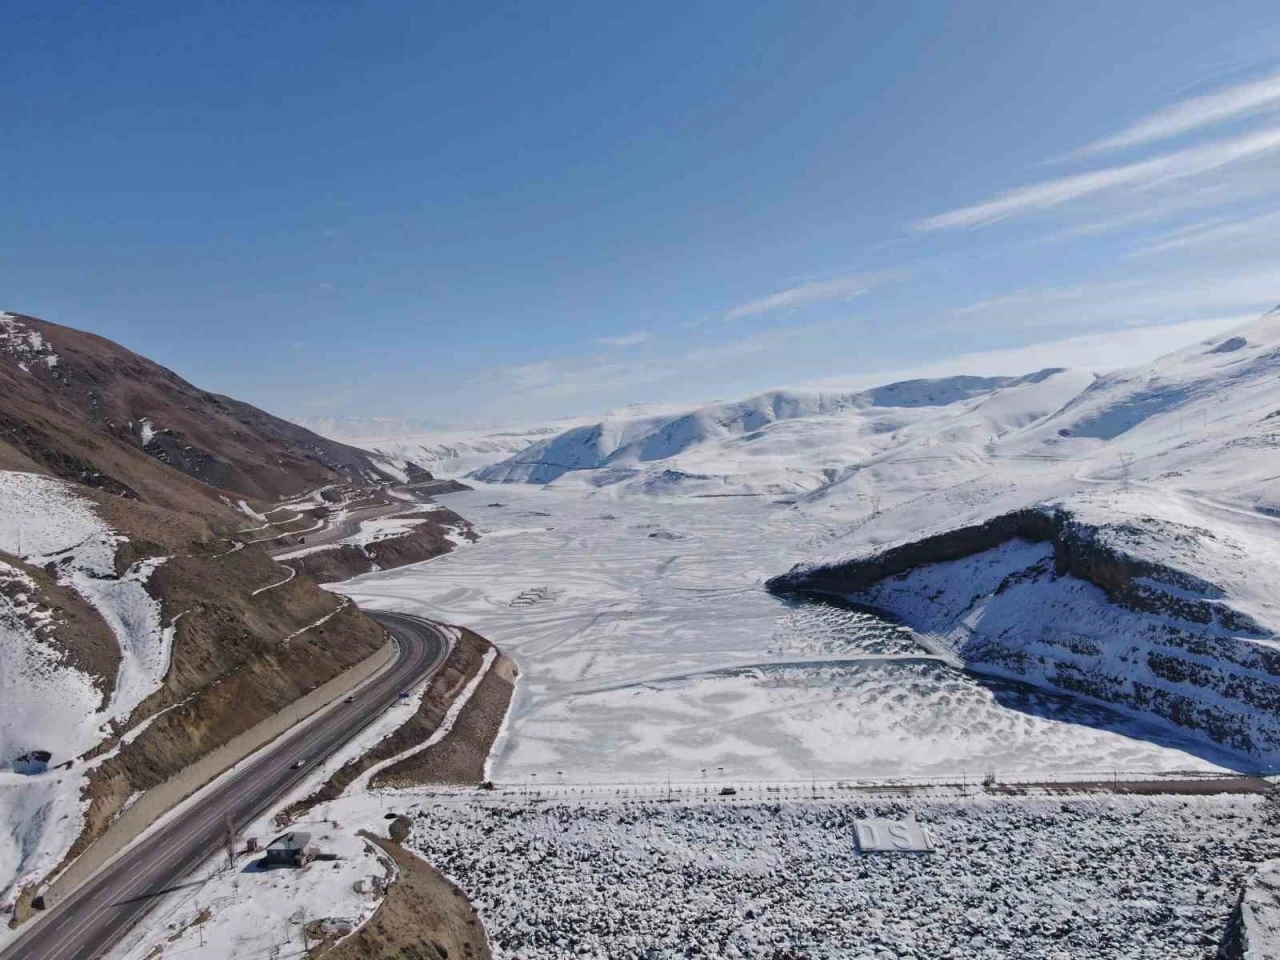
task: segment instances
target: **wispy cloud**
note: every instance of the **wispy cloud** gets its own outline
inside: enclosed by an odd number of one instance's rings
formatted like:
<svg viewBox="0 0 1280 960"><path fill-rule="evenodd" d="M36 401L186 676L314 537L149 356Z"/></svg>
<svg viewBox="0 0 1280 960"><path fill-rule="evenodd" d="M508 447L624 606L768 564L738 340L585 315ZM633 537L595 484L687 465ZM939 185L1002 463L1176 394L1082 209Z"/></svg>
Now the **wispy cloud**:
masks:
<svg viewBox="0 0 1280 960"><path fill-rule="evenodd" d="M1205 248L1218 253L1235 252L1245 245L1274 250L1276 238L1280 236L1280 210L1242 218L1216 218L1206 222L1187 225L1167 232L1135 250L1134 255L1147 255L1194 248ZM1280 300L1280 290L1276 295Z"/></svg>
<svg viewBox="0 0 1280 960"><path fill-rule="evenodd" d="M971 329L996 330L1056 329L1081 331L1104 326L1136 327L1169 323L1175 319L1210 319L1231 318L1240 321L1264 312L1280 301L1280 269L1269 263L1231 270L1206 269L1193 273L1165 270L1119 281L1016 290L1001 296L988 298L954 311L954 322Z"/></svg>
<svg viewBox="0 0 1280 960"><path fill-rule="evenodd" d="M1178 348L1221 335L1253 316L1242 317L1224 317L1163 324L1075 336L1014 347L956 355L937 362L906 368L819 379L804 384L809 389L834 391L857 390L901 380L962 375L1018 375L1049 367L1064 367L1100 372L1147 363Z"/></svg>
<svg viewBox="0 0 1280 960"><path fill-rule="evenodd" d="M1280 71L1266 77L1243 83L1207 94L1183 100L1152 113L1116 134L1085 146L1069 156L1078 158L1142 146L1183 135L1210 125L1243 118L1280 108Z"/></svg>
<svg viewBox="0 0 1280 960"><path fill-rule="evenodd" d="M738 320L782 310L796 308L822 302L849 300L866 293L893 275L886 272L874 272L839 276L823 280L810 281L785 289L773 294L736 305L726 313L725 320Z"/></svg>
<svg viewBox="0 0 1280 960"><path fill-rule="evenodd" d="M637 345L653 340L653 335L646 331L635 331L629 333L595 338L595 342L602 346L614 348L623 348Z"/></svg>
<svg viewBox="0 0 1280 960"><path fill-rule="evenodd" d="M1054 208L1088 196L1120 189L1138 190L1200 175L1280 149L1280 128L1269 128L1251 134L1190 148L1144 161L1071 175L1008 191L980 204L962 208L916 222L912 228L925 232L949 229L984 226L1024 214Z"/></svg>

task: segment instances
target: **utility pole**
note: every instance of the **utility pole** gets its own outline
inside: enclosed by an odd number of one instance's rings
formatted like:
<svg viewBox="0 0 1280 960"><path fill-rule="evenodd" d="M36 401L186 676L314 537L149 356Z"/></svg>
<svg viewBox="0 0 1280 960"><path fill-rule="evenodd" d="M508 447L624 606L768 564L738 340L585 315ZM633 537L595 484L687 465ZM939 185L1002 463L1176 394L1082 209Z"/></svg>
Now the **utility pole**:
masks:
<svg viewBox="0 0 1280 960"><path fill-rule="evenodd" d="M226 850L228 858L228 869L233 870L235 866L235 860L237 841L236 833L230 810L227 810L224 815L225 836Z"/></svg>
<svg viewBox="0 0 1280 960"><path fill-rule="evenodd" d="M1122 488L1127 492L1130 487L1130 470L1134 460L1134 454L1128 452L1120 454L1120 458L1122 469Z"/></svg>

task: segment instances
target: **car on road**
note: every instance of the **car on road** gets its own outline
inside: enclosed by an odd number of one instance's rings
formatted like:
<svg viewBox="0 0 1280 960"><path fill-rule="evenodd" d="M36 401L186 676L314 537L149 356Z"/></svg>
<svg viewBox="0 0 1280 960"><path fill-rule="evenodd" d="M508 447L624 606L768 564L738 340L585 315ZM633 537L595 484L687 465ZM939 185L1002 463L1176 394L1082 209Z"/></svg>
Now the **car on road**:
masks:
<svg viewBox="0 0 1280 960"><path fill-rule="evenodd" d="M410 695L409 691L403 691L398 695L398 699L405 700L409 699Z"/></svg>
<svg viewBox="0 0 1280 960"><path fill-rule="evenodd" d="M343 701L344 704L349 704L353 703L355 699L354 696L347 696Z"/></svg>
<svg viewBox="0 0 1280 960"><path fill-rule="evenodd" d="M719 791L719 795L724 796L731 796L736 795L738 791L734 787L726 786Z"/></svg>
<svg viewBox="0 0 1280 960"><path fill-rule="evenodd" d="M292 769L300 769L304 767L307 762L305 758L297 759L292 765Z"/></svg>

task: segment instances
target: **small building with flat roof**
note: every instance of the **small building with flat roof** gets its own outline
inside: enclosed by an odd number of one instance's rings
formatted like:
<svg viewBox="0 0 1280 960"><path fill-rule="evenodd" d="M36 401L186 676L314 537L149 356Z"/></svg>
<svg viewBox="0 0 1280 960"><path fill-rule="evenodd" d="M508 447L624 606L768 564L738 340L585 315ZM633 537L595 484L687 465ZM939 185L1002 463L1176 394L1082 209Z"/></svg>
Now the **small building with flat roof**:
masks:
<svg viewBox="0 0 1280 960"><path fill-rule="evenodd" d="M311 835L305 832L290 831L278 837L267 846L265 860L267 866L289 866L300 867L306 865L314 855L314 851L310 845Z"/></svg>

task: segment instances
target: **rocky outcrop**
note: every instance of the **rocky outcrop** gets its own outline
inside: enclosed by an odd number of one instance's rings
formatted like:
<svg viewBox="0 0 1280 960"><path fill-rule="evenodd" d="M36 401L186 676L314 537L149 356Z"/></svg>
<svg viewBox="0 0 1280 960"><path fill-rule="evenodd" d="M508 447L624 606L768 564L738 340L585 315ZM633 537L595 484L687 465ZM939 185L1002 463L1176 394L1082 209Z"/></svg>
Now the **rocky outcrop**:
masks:
<svg viewBox="0 0 1280 960"><path fill-rule="evenodd" d="M1022 510L996 517L979 525L960 528L897 546L862 559L837 564L812 566L802 565L767 582L766 588L775 594L800 593L822 593L843 596L865 590L885 579L903 574L923 565L958 560L991 549L1016 538L1034 542L1057 540L1061 523L1053 514L1037 510Z"/></svg>
<svg viewBox="0 0 1280 960"><path fill-rule="evenodd" d="M1018 511L845 562L797 568L767 584L774 593L810 593L837 597L885 609L917 629L946 635L972 670L1023 680L1131 709L1200 734L1213 743L1269 764L1280 760L1280 639L1252 616L1232 605L1224 589L1193 571L1152 559L1151 543L1214 542L1213 532L1144 516L1110 524L1085 523L1062 506Z"/></svg>

